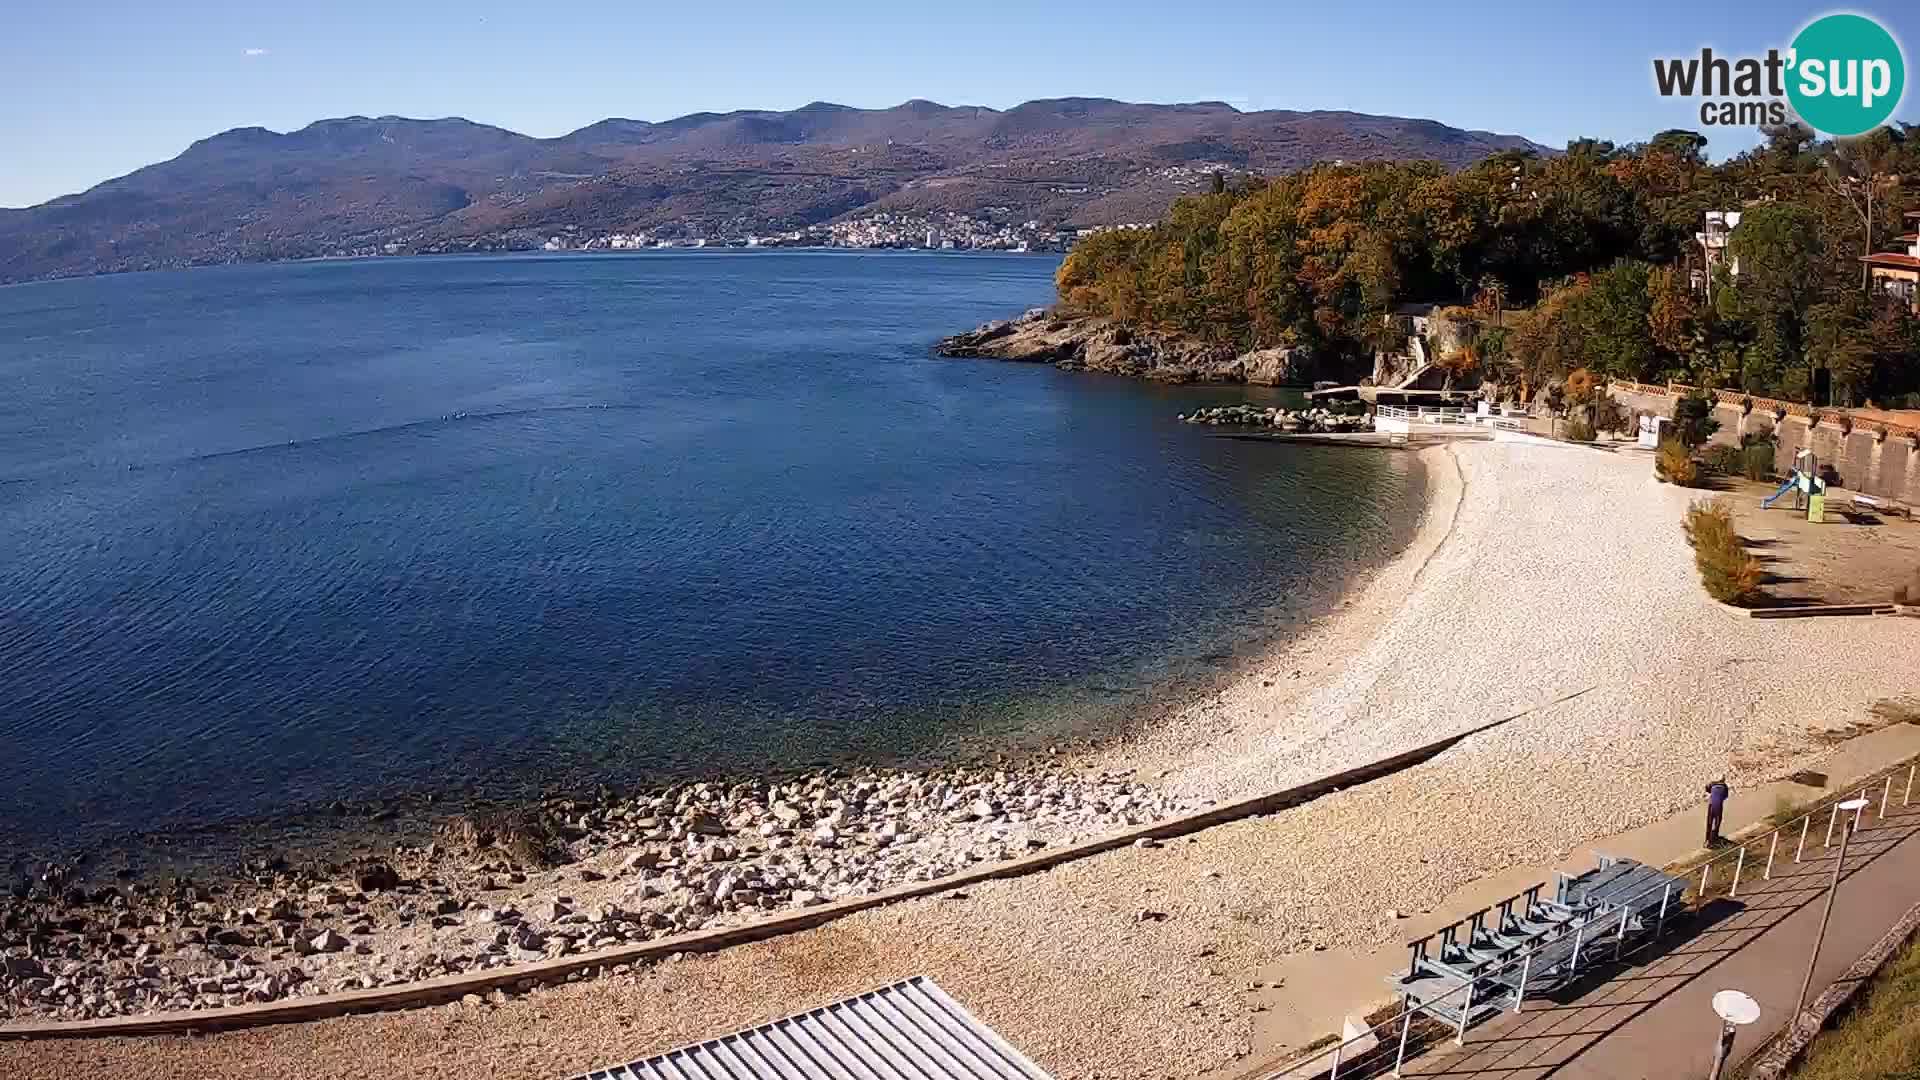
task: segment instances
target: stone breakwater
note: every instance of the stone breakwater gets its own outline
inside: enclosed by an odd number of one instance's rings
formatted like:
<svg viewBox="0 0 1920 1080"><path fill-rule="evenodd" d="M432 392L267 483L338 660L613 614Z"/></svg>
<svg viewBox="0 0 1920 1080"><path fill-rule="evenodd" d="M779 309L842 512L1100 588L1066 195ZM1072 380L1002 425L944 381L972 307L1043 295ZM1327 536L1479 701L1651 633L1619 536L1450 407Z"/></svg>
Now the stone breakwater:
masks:
<svg viewBox="0 0 1920 1080"><path fill-rule="evenodd" d="M1211 382L1274 385L1302 385L1340 373L1324 370L1328 364L1306 349L1276 348L1249 351L1141 330L1103 318L1066 315L1045 309L1034 309L1015 319L990 322L974 330L943 339L934 348L939 355L964 358L983 358L1051 364L1064 370L1086 370L1175 383Z"/></svg>
<svg viewBox="0 0 1920 1080"><path fill-rule="evenodd" d="M1371 421L1367 416L1337 413L1321 408L1294 410L1241 404L1206 408L1179 415L1178 419L1185 423L1214 426L1241 426L1264 427L1291 433L1339 433L1372 431Z"/></svg>
<svg viewBox="0 0 1920 1080"><path fill-rule="evenodd" d="M699 784L663 793L588 802L560 800L527 809L456 816L440 826L436 840L302 868L274 859L253 862L223 881L181 879L91 888L69 884L58 866L0 909L0 1017L72 1020L243 1004L389 985L528 962L751 921L763 915L946 876L970 867L1204 808L1211 800L1169 798L1125 774L1086 775L1044 763L1015 769L815 774L784 783Z"/></svg>

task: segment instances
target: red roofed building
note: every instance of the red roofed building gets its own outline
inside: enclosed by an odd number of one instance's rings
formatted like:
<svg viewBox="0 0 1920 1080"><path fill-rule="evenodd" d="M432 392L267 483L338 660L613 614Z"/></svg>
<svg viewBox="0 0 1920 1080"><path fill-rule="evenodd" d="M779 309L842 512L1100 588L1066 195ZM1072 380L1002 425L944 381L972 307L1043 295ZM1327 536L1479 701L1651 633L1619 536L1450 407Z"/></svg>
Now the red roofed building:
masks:
<svg viewBox="0 0 1920 1080"><path fill-rule="evenodd" d="M1904 250L1873 253L1862 257L1868 268L1875 290L1896 298L1920 312L1920 231L1913 231L1897 236L1895 241L1903 245ZM1920 212L1910 211L1904 215L1910 227L1920 225Z"/></svg>

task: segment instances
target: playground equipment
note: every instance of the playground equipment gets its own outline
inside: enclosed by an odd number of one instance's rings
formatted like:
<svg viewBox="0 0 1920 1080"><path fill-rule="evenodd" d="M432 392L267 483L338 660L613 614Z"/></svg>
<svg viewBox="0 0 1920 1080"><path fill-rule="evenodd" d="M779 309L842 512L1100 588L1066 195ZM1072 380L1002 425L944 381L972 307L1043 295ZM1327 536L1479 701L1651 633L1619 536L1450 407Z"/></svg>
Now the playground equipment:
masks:
<svg viewBox="0 0 1920 1080"><path fill-rule="evenodd" d="M1789 492L1795 492L1795 509L1806 509L1810 520L1818 520L1815 508L1824 504L1826 484L1820 477L1817 457L1811 449L1803 448L1795 456L1790 475L1776 492L1762 501L1762 508L1767 509Z"/></svg>

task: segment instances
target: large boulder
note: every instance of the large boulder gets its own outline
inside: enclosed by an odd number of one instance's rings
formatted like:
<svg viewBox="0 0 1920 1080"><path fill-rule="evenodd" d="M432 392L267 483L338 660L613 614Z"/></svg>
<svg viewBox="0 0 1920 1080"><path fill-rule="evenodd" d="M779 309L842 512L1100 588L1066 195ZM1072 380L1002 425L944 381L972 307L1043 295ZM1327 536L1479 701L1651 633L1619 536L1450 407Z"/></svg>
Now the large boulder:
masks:
<svg viewBox="0 0 1920 1080"><path fill-rule="evenodd" d="M1430 356L1436 360L1449 356L1477 339L1479 331L1478 323L1469 318L1448 316L1447 311L1458 312L1459 309L1436 309L1427 319L1427 345Z"/></svg>
<svg viewBox="0 0 1920 1080"><path fill-rule="evenodd" d="M991 322L972 331L943 339L934 346L938 354L951 357L999 359L1049 363L1060 363L1077 359L1087 340L1106 326L1103 320L1062 318L1036 308L1015 320Z"/></svg>
<svg viewBox="0 0 1920 1080"><path fill-rule="evenodd" d="M1270 385L1303 385L1312 373L1311 354L1306 350L1298 348L1272 348L1249 352L1240 356L1244 381L1251 384Z"/></svg>

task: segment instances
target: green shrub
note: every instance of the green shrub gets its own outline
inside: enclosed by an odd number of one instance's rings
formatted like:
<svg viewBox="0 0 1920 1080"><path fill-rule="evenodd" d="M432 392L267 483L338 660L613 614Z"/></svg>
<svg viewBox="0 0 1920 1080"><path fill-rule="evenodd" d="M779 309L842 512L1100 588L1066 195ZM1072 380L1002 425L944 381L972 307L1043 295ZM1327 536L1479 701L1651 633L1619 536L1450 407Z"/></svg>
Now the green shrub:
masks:
<svg viewBox="0 0 1920 1080"><path fill-rule="evenodd" d="M1741 606L1751 606L1761 600L1761 565L1745 548L1733 527L1731 507L1721 500L1699 500L1689 508L1683 521L1683 528L1694 551L1696 565L1707 593L1721 602Z"/></svg>
<svg viewBox="0 0 1920 1080"><path fill-rule="evenodd" d="M1703 393L1695 392L1679 399L1674 405L1673 426L1676 436L1684 447L1690 448L1702 445L1719 429L1720 423L1713 415L1713 400Z"/></svg>
<svg viewBox="0 0 1920 1080"><path fill-rule="evenodd" d="M1734 535L1730 507L1721 500L1700 499L1691 505L1683 520L1683 530L1689 544L1697 550L1706 547L1724 546Z"/></svg>
<svg viewBox="0 0 1920 1080"><path fill-rule="evenodd" d="M1664 481L1685 487L1699 486L1700 471L1686 447L1675 439L1662 440L1656 454L1655 463L1656 475Z"/></svg>
<svg viewBox="0 0 1920 1080"><path fill-rule="evenodd" d="M1743 474L1745 466L1745 450L1741 447L1728 444L1710 444L1703 452L1702 457L1704 465L1710 472L1725 476L1735 476Z"/></svg>
<svg viewBox="0 0 1920 1080"><path fill-rule="evenodd" d="M1748 480L1769 481L1775 477L1775 448L1771 442L1749 444L1742 449L1742 465L1741 472Z"/></svg>
<svg viewBox="0 0 1920 1080"><path fill-rule="evenodd" d="M1565 437L1570 441L1582 443L1593 443L1597 437L1594 427L1584 420L1576 418L1568 422L1564 430Z"/></svg>

